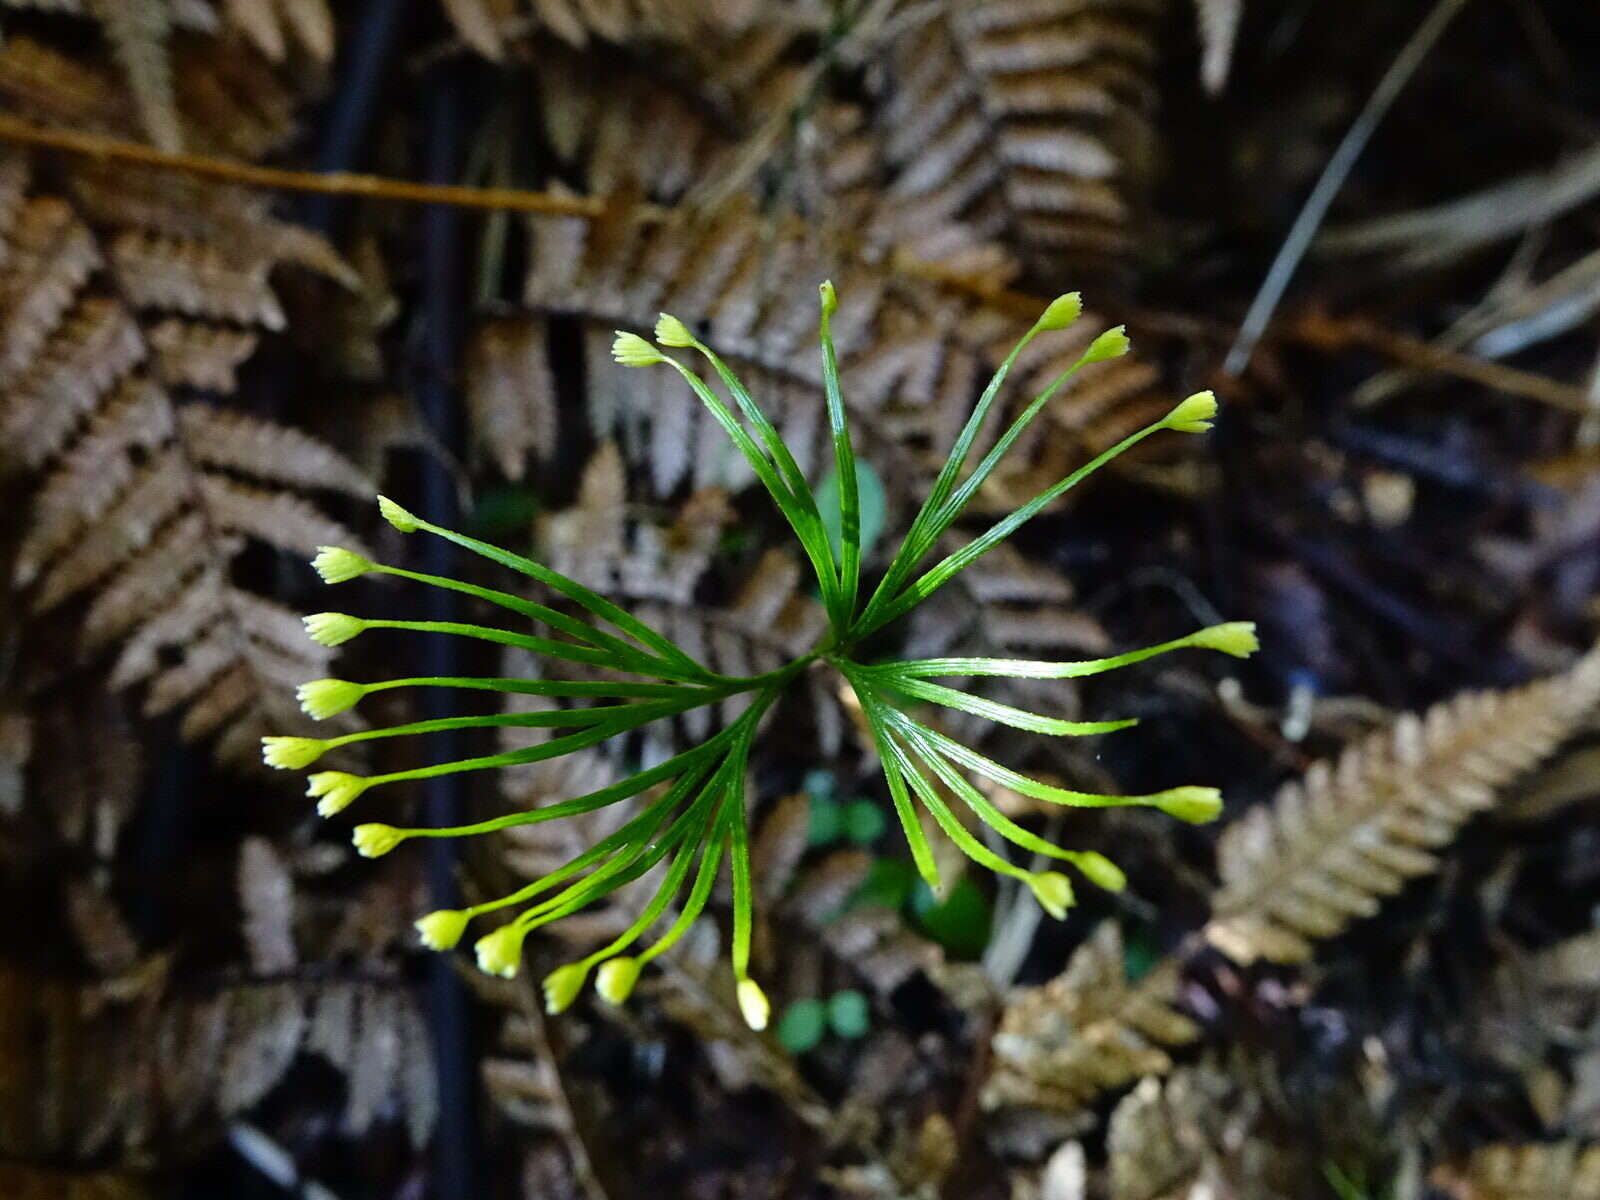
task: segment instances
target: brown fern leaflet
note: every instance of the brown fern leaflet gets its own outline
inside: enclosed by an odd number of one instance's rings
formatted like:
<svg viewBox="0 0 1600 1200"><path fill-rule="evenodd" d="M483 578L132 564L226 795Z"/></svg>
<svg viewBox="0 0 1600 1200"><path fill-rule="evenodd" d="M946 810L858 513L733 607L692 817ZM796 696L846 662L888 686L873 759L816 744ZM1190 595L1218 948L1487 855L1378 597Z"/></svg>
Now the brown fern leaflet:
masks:
<svg viewBox="0 0 1600 1200"><path fill-rule="evenodd" d="M39 616L72 602L83 607L83 657L117 649L109 678L114 687L144 684L146 714L180 711L186 737L216 737L221 758L248 763L260 732L298 718L288 697L294 684L323 671L327 653L307 643L290 609L235 586L232 563L251 540L303 556L323 542L350 539L304 495L327 490L369 495L371 486L360 471L329 448L297 431L215 406L187 389L206 388L214 398L228 391L259 336L282 328L285 317L267 277L283 261L337 262L315 237L270 219L257 199L214 190L199 204L192 186L148 174L87 166L45 173L31 157L15 151L0 155L0 457L5 473L27 479L33 500L11 580ZM13 38L0 52L0 92L31 108L42 102L21 83L41 78L28 64L55 62L46 48ZM262 78L235 79L236 98L263 86ZM264 136L248 123L240 136L252 146ZM114 96L114 75L100 83Z"/></svg>

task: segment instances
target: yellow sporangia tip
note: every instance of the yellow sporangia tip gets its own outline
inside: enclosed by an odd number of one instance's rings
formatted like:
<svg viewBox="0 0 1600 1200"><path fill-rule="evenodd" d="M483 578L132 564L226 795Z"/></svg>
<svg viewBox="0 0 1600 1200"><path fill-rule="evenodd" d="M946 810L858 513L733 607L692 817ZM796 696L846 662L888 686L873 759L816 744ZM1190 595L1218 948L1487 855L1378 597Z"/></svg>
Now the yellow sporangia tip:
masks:
<svg viewBox="0 0 1600 1200"><path fill-rule="evenodd" d="M326 743L319 739L290 736L264 736L262 740L262 757L265 764L278 769L301 769L316 761L326 749Z"/></svg>
<svg viewBox="0 0 1600 1200"><path fill-rule="evenodd" d="M619 957L607 961L600 966L596 980L596 990L603 1000L614 1005L621 1005L627 1000L638 980L644 964L636 957Z"/></svg>
<svg viewBox="0 0 1600 1200"><path fill-rule="evenodd" d="M1178 432L1201 433L1208 431L1219 407L1212 391L1203 391L1190 396L1174 408L1164 421L1167 428Z"/></svg>
<svg viewBox="0 0 1600 1200"><path fill-rule="evenodd" d="M518 925L507 924L478 939L475 946L478 967L482 972L504 978L514 977L520 965L526 931Z"/></svg>
<svg viewBox="0 0 1600 1200"><path fill-rule="evenodd" d="M663 345L679 348L691 347L695 340L693 334L681 320L667 313L660 313L654 331L657 341Z"/></svg>
<svg viewBox="0 0 1600 1200"><path fill-rule="evenodd" d="M310 564L326 584L337 584L360 576L372 570L374 565L371 561L349 550L337 547L321 546Z"/></svg>
<svg viewBox="0 0 1600 1200"><path fill-rule="evenodd" d="M546 976L542 983L546 1012L553 1015L565 1011L581 992L589 971L589 966L581 962L567 964L556 969Z"/></svg>
<svg viewBox="0 0 1600 1200"><path fill-rule="evenodd" d="M329 647L338 646L360 634L368 627L366 622L348 614L329 612L306 615L302 620L307 634L314 642Z"/></svg>
<svg viewBox="0 0 1600 1200"><path fill-rule="evenodd" d="M438 951L450 950L458 944L470 919L469 914L463 911L446 909L432 912L415 921L414 926L424 947Z"/></svg>
<svg viewBox="0 0 1600 1200"><path fill-rule="evenodd" d="M612 355L615 361L621 365L629 367L644 367L654 365L665 361L663 356L657 348L643 338L633 333L618 331L612 347Z"/></svg>
<svg viewBox="0 0 1600 1200"><path fill-rule="evenodd" d="M1070 880L1060 872L1048 871L1033 874L1028 877L1028 886L1047 913L1058 920L1063 918L1076 899Z"/></svg>
<svg viewBox="0 0 1600 1200"><path fill-rule="evenodd" d="M1097 851L1077 852L1071 861L1089 881L1109 891L1119 892L1125 889L1127 880L1124 872L1113 862Z"/></svg>
<svg viewBox="0 0 1600 1200"><path fill-rule="evenodd" d="M364 792L369 785L368 778L341 771L325 771L309 775L307 795L311 797L320 797L317 809L320 816L330 817L342 811Z"/></svg>
<svg viewBox="0 0 1600 1200"><path fill-rule="evenodd" d="M1200 630L1191 636L1190 644L1196 647L1220 651L1239 658L1249 657L1259 649L1259 643L1254 622L1230 622Z"/></svg>
<svg viewBox="0 0 1600 1200"><path fill-rule="evenodd" d="M1037 322L1039 329L1049 331L1058 330L1068 327L1076 321L1082 312L1082 303L1081 294L1076 291L1059 296L1051 302Z"/></svg>
<svg viewBox="0 0 1600 1200"><path fill-rule="evenodd" d="M1171 789L1154 797L1154 805L1169 815L1186 822L1198 824L1212 821L1221 813L1223 801L1219 790L1212 787L1186 786Z"/></svg>
<svg viewBox="0 0 1600 1200"><path fill-rule="evenodd" d="M403 841L407 835L402 831L388 824L376 823L367 823L356 826L353 831L352 842L360 855L369 858L376 858L388 853Z"/></svg>
<svg viewBox="0 0 1600 1200"><path fill-rule="evenodd" d="M770 1016L770 1004L764 992L754 980L746 978L739 981L737 987L737 1000L742 1015L748 1026L753 1030L760 1031L766 1029Z"/></svg>
<svg viewBox="0 0 1600 1200"><path fill-rule="evenodd" d="M1127 353L1130 343L1123 326L1116 326L1100 334L1090 345L1083 357L1084 363L1094 363L1122 356Z"/></svg>
<svg viewBox="0 0 1600 1200"><path fill-rule="evenodd" d="M379 495L378 502L381 516L402 533L411 533L420 528L421 522L411 513L385 496Z"/></svg>
<svg viewBox="0 0 1600 1200"><path fill-rule="evenodd" d="M307 682L297 688L297 697L303 710L314 719L322 720L346 711L360 701L367 689L362 685L343 680L329 678Z"/></svg>

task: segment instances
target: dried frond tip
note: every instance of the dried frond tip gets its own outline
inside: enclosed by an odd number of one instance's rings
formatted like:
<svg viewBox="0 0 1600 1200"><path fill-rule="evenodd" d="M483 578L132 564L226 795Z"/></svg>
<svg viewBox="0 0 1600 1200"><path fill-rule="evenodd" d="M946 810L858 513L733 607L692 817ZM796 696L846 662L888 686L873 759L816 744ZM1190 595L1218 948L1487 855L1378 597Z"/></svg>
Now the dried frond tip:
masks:
<svg viewBox="0 0 1600 1200"><path fill-rule="evenodd" d="M378 499L380 513L389 524L402 533L411 533L420 528L421 522L411 513L387 497L380 495Z"/></svg>
<svg viewBox="0 0 1600 1200"><path fill-rule="evenodd" d="M297 688L297 698L303 711L314 719L323 720L347 711L360 701L367 692L366 686L345 680L329 678L306 682Z"/></svg>
<svg viewBox="0 0 1600 1200"><path fill-rule="evenodd" d="M307 796L320 799L317 808L319 815L326 818L337 814L350 805L369 785L369 779L349 773L337 771L326 771L312 774L308 779Z"/></svg>
<svg viewBox="0 0 1600 1200"><path fill-rule="evenodd" d="M513 978L520 966L524 940L528 931L524 926L513 923L505 925L478 939L475 946L478 967L482 972L504 978Z"/></svg>
<svg viewBox="0 0 1600 1200"><path fill-rule="evenodd" d="M376 858L387 854L407 838L407 833L390 825L381 823L366 823L356 826L353 832L352 841L359 854L367 858Z"/></svg>
<svg viewBox="0 0 1600 1200"><path fill-rule="evenodd" d="M754 980L747 978L739 980L737 987L737 999L741 1013L748 1026L753 1030L760 1031L766 1028L770 1015L770 1004L764 992Z"/></svg>
<svg viewBox="0 0 1600 1200"><path fill-rule="evenodd" d="M326 647L334 647L350 640L364 631L368 626L366 621L348 614L329 612L308 615L302 619L307 635L315 642Z"/></svg>
<svg viewBox="0 0 1600 1200"><path fill-rule="evenodd" d="M1027 878L1027 883L1042 908L1057 920L1064 919L1068 910L1075 902L1075 896L1070 880L1060 872L1048 871L1031 874Z"/></svg>
<svg viewBox="0 0 1600 1200"><path fill-rule="evenodd" d="M694 335L681 320L667 313L660 313L655 328L655 337L660 344L677 348L684 348L692 346L695 340Z"/></svg>
<svg viewBox="0 0 1600 1200"><path fill-rule="evenodd" d="M647 341L636 334L618 331L612 349L612 356L618 364L630 367L645 367L661 363L665 360L663 355Z"/></svg>
<svg viewBox="0 0 1600 1200"><path fill-rule="evenodd" d="M300 770L314 762L326 751L327 743L320 739L290 736L267 736L262 738L262 757L265 764L278 769Z"/></svg>
<svg viewBox="0 0 1600 1200"><path fill-rule="evenodd" d="M325 584L337 584L360 576L374 569L374 564L362 556L340 547L320 546L317 554L310 562Z"/></svg>
<svg viewBox="0 0 1600 1200"><path fill-rule="evenodd" d="M1173 409L1164 422L1167 428L1176 432L1202 433L1211 429L1211 422L1217 414L1217 401L1212 391L1204 391L1190 396Z"/></svg>
<svg viewBox="0 0 1600 1200"><path fill-rule="evenodd" d="M414 924L422 944L428 949L442 951L453 949L459 942L470 920L470 914L461 910L437 910L416 920Z"/></svg>
<svg viewBox="0 0 1600 1200"><path fill-rule="evenodd" d="M586 960L562 965L544 978L542 985L546 1012L555 1015L565 1011L577 998L586 982L590 967Z"/></svg>

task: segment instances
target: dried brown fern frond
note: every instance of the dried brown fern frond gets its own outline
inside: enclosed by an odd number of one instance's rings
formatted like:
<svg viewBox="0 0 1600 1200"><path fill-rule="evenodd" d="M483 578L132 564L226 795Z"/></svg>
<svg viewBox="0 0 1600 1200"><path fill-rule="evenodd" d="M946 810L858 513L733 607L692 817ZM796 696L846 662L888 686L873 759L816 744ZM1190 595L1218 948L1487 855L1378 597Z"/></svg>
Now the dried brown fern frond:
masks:
<svg viewBox="0 0 1600 1200"><path fill-rule="evenodd" d="M1573 1142L1542 1144L1495 1144L1477 1150L1463 1163L1436 1167L1430 1181L1455 1200L1597 1200L1600 1196L1600 1147Z"/></svg>
<svg viewBox="0 0 1600 1200"><path fill-rule="evenodd" d="M815 28L825 22L825 7L814 0L780 4L764 0L718 0L712 3L683 4L677 0L632 0L628 4L610 0L442 0L444 11L464 42L492 60L503 57L507 38L542 29L579 48L596 39L615 43L664 42L682 44L734 35L760 19Z"/></svg>
<svg viewBox="0 0 1600 1200"><path fill-rule="evenodd" d="M542 325L534 320L510 318L485 321L474 333L467 352L465 396L476 448L491 459L506 478L516 481L523 479L529 457L542 458L553 450L558 434L557 389Z"/></svg>
<svg viewBox="0 0 1600 1200"><path fill-rule="evenodd" d="M0 1193L12 1200L146 1200L154 1195L148 1183L135 1174L97 1171L73 1172L20 1164L0 1164Z"/></svg>
<svg viewBox="0 0 1600 1200"><path fill-rule="evenodd" d="M254 739L267 727L297 720L286 687L326 668L327 653L307 644L291 611L235 586L232 563L251 540L301 555L349 536L300 493L371 491L362 473L324 445L298 432L180 395L182 385L231 387L234 369L260 336L282 326L284 318L267 276L281 261L338 262L326 244L267 217L258 198L219 191L205 195L148 174L74 163L46 177L28 155L12 152L0 160L0 194L6 196L0 276L0 473L25 475L34 489L11 580L36 616L73 604L81 606L85 657L121 646L109 678L115 687L145 682L148 714L182 708L186 736L217 736L221 758L252 764ZM10 40L0 50L0 94L14 94L18 56L49 55ZM236 86L259 92L261 80Z"/></svg>
<svg viewBox="0 0 1600 1200"><path fill-rule="evenodd" d="M183 139L173 85L173 72L168 47L173 21L172 6L165 0L130 3L119 0L87 0L93 17L102 24L122 69L146 134L160 149L181 150Z"/></svg>
<svg viewBox="0 0 1600 1200"><path fill-rule="evenodd" d="M335 46L335 31L332 13L326 0L226 0L225 10L228 21L242 31L262 54L275 63L284 60L292 46L298 45L318 63L327 63L332 59Z"/></svg>
<svg viewBox="0 0 1600 1200"><path fill-rule="evenodd" d="M1237 1195L1269 1200L1304 1195L1295 1177L1293 1157L1256 1127L1262 1105L1234 1075L1209 1061L1178 1070L1166 1079L1148 1077L1118 1103L1110 1118L1107 1145L1111 1200L1177 1200L1206 1195Z"/></svg>
<svg viewBox="0 0 1600 1200"><path fill-rule="evenodd" d="M1080 1114L1086 1102L1104 1089L1120 1086L1144 1075L1165 1073L1171 1066L1170 1049L1190 1043L1200 1035L1198 1026L1175 1007L1180 987L1179 963L1167 958L1134 983L1127 978L1120 931L1113 922L1105 922L1077 949L1062 974L1042 987L1019 989L1007 1004L993 1042L993 1069L982 1091L982 1102L989 1110L1012 1106L1046 1109L1068 1115Z"/></svg>
<svg viewBox="0 0 1600 1200"><path fill-rule="evenodd" d="M893 196L961 216L1003 237L1029 266L1053 279L1071 267L1101 267L1127 260L1153 172L1154 25L1161 6L1141 0L1106 3L1089 0L946 0L920 22L910 22L886 55L892 87L882 120L896 177L889 190Z"/></svg>
<svg viewBox="0 0 1600 1200"><path fill-rule="evenodd" d="M1407 880L1436 869L1436 854L1474 814L1492 805L1499 790L1552 753L1600 704L1600 651L1592 651L1568 672L1515 690L1464 695L1438 705L1422 717L1412 716L1346 750L1336 763L1317 763L1302 781L1286 785L1272 805L1252 810L1225 830L1219 845L1220 887L1206 933L1212 943L1237 960L1302 961L1310 956L1314 941L1340 933L1351 921L1370 915Z"/></svg>
<svg viewBox="0 0 1600 1200"><path fill-rule="evenodd" d="M352 1079L345 1120L355 1130L365 1129L379 1110L393 1105L405 1113L420 1144L433 1122L431 1071L403 1070L412 1062L429 1063L427 1031L401 983L238 981L202 993L168 989L160 959L141 966L133 976L94 986L54 979L12 967L0 969L0 1050L8 1067L0 1078L0 1151L6 1158L86 1164L137 1163L190 1146L270 1093L302 1050L321 1054Z"/></svg>
<svg viewBox="0 0 1600 1200"><path fill-rule="evenodd" d="M134 814L144 783L144 752L134 733L129 703L122 697L95 691L85 695L53 696L35 706L27 731L28 742L25 748L26 788L19 777L14 804L6 813L39 821L53 839L78 848L92 859L107 863L113 859L121 831ZM89 756L81 752L84 727L94 728L96 752Z"/></svg>

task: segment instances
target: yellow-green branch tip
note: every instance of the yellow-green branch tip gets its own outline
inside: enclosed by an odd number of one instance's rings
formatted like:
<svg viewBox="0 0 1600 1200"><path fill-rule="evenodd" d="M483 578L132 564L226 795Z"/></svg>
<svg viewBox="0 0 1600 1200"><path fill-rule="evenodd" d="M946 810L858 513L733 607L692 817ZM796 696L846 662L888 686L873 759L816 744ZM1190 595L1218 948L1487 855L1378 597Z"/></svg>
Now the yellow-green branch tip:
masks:
<svg viewBox="0 0 1600 1200"><path fill-rule="evenodd" d="M664 362L664 357L657 348L637 334L622 331L618 331L612 347L612 355L615 361L621 365L629 367L646 367Z"/></svg>

